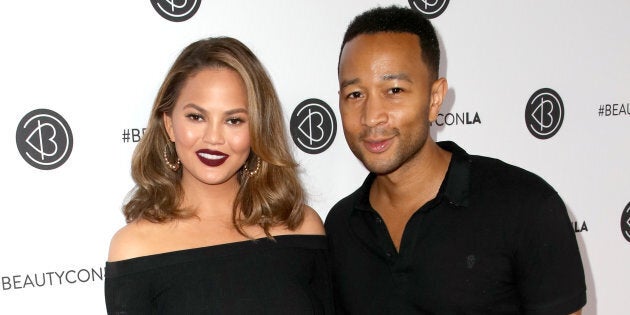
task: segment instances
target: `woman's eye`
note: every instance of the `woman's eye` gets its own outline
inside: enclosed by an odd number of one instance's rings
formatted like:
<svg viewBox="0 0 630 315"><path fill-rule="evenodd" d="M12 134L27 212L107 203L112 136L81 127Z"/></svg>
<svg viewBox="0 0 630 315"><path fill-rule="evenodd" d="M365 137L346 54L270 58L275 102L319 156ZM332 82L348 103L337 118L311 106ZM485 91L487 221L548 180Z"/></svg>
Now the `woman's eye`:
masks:
<svg viewBox="0 0 630 315"><path fill-rule="evenodd" d="M240 124L244 122L241 118L229 118L228 120L227 118L227 123L232 125L236 125Z"/></svg>
<svg viewBox="0 0 630 315"><path fill-rule="evenodd" d="M203 116L202 116L198 114L189 114L187 115L186 116L186 117L192 120L199 121L203 120Z"/></svg>

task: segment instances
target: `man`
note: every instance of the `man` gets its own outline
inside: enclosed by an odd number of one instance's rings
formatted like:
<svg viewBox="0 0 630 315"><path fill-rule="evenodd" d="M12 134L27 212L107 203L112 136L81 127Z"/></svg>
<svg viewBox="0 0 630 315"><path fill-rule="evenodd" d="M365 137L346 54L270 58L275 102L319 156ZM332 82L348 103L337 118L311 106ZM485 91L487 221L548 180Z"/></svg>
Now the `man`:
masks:
<svg viewBox="0 0 630 315"><path fill-rule="evenodd" d="M342 314L579 314L586 301L584 274L574 233L563 202L553 188L536 175L494 159L470 155L452 142L435 143L429 133L430 122L435 121L447 89L447 80L438 77L439 47L434 30L429 21L413 10L395 7L373 9L358 16L349 26L344 37L339 60L340 108L345 137L351 150L370 172L363 185L356 191L336 204L326 218L326 229L330 242L337 309Z"/></svg>

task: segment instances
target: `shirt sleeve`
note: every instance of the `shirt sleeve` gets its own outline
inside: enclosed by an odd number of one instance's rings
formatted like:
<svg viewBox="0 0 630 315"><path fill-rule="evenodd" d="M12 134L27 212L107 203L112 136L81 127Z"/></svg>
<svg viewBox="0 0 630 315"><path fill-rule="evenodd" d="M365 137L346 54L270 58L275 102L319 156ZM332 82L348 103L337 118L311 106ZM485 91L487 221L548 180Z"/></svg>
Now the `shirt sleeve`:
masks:
<svg viewBox="0 0 630 315"><path fill-rule="evenodd" d="M530 209L521 222L521 235L518 240L515 265L519 291L523 302L524 314L547 315L569 314L582 308L586 302L586 288L583 267L574 231L565 206L558 194L554 192L540 203L539 207L535 209Z"/></svg>

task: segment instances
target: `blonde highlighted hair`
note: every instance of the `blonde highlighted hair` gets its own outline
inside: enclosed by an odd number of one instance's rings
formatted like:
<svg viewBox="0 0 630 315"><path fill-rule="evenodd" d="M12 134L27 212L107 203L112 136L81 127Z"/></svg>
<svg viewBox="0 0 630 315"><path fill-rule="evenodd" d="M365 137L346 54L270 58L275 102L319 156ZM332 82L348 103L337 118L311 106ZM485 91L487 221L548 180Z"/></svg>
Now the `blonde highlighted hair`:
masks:
<svg viewBox="0 0 630 315"><path fill-rule="evenodd" d="M181 207L184 193L181 184L182 170L172 171L163 160L165 150L172 164L177 160L175 149L171 144L164 125L163 116L171 114L183 85L188 78L203 69L231 69L239 74L246 86L250 121L251 152L245 164L250 171L256 168L258 158L261 163L255 176L250 177L245 174L239 176L240 187L233 205L233 224L244 236L243 226L260 225L270 238L270 227L284 225L293 231L302 223L304 216L303 212L304 192L297 173L297 167L288 145L281 105L272 83L264 67L250 49L236 39L227 37L217 37L200 40L191 44L182 51L172 66L160 88L153 106L146 131L133 154L131 172L136 185L122 210L128 223L140 218L153 222L162 222L194 216L194 209L185 209Z"/></svg>

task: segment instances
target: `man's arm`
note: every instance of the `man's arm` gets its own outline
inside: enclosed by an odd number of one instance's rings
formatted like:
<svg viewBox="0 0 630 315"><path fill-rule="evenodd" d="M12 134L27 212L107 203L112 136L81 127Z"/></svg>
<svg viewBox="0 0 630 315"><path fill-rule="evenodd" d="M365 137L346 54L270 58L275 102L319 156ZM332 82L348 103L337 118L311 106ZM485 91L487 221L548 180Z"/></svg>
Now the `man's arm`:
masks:
<svg viewBox="0 0 630 315"><path fill-rule="evenodd" d="M565 206L560 197L555 192L539 200L532 200L532 204L528 204L530 211L523 214L520 232L516 262L519 287L525 308L551 314L581 314L581 309L587 302L584 272L575 234Z"/></svg>

